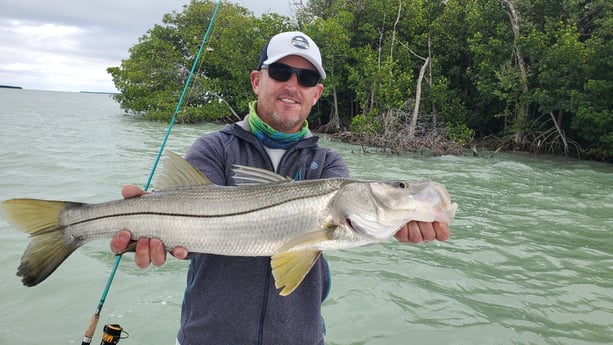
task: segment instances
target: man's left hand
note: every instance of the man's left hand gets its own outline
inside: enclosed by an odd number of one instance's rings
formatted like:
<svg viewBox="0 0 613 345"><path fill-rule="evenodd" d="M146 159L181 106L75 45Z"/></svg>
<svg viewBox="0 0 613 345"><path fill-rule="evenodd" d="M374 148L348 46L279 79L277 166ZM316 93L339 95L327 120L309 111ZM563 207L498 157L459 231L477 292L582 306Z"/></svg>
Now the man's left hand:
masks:
<svg viewBox="0 0 613 345"><path fill-rule="evenodd" d="M412 221L407 224L398 230L394 235L398 241L407 243L409 242L413 243L428 242L435 240L442 241L446 241L450 235L450 230L448 224L442 223L436 221L432 222L422 222Z"/></svg>

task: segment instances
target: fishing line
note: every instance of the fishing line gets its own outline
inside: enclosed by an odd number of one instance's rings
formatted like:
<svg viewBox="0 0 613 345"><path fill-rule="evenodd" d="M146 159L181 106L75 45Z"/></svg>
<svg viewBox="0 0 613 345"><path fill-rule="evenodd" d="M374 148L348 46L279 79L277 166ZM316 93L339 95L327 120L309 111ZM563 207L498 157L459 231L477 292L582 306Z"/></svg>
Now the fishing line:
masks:
<svg viewBox="0 0 613 345"><path fill-rule="evenodd" d="M198 61L203 51L207 41L215 19L220 6L221 0L218 0L212 15L207 29L204 35L190 72L187 79L171 120L158 152L155 160L144 187L145 192L150 187L151 181L156 170L176 119L182 104L193 75L198 65ZM100 299L95 312L86 331L81 345L90 345L98 322L101 310L104 304L109 291L118 268L121 261L122 254L116 255L115 261Z"/></svg>

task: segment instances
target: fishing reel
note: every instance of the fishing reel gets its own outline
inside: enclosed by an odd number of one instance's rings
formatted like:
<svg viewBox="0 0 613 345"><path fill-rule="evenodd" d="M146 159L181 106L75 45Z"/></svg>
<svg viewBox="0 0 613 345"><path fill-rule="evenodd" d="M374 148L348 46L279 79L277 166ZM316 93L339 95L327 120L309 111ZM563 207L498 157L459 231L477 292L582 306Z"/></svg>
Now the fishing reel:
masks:
<svg viewBox="0 0 613 345"><path fill-rule="evenodd" d="M125 331L123 329L119 324L106 324L103 329L102 341L101 341L100 345L116 345L120 339L125 339L129 337L129 334ZM125 333L126 337L122 337L122 333Z"/></svg>

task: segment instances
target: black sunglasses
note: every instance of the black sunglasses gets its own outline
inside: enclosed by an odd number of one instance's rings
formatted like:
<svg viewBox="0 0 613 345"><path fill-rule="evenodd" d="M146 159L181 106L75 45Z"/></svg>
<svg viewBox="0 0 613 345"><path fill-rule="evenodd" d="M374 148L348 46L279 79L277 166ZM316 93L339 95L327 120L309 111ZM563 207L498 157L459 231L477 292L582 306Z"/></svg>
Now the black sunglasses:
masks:
<svg viewBox="0 0 613 345"><path fill-rule="evenodd" d="M262 68L264 69L268 69L268 75L273 79L277 81L283 82L288 81L291 77L293 73L296 73L297 77L298 84L304 87L313 87L317 85L320 81L320 76L318 72L313 70L296 68L280 63L275 63L268 65L263 65Z"/></svg>

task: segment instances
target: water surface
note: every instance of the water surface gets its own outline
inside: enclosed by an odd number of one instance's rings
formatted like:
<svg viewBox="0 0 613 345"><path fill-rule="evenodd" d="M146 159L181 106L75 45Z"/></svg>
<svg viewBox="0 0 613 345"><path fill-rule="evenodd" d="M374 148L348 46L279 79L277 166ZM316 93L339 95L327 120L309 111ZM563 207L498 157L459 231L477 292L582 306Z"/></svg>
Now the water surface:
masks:
<svg viewBox="0 0 613 345"><path fill-rule="evenodd" d="M481 157L390 155L322 139L323 144L338 150L348 162L354 176L368 179L429 178L444 183L459 206L450 241L408 245L392 242L327 253L333 275L333 289L323 309L327 327L327 344L498 344L613 344L613 169L611 165L548 157L517 154L494 154ZM0 199L27 197L96 202L119 198L122 184L144 185L167 127L125 115L108 95L22 90L0 90ZM29 239L0 219L0 306L0 344L79 344L96 306L114 262L106 241L95 241L78 250L48 280L34 288L23 287L15 272ZM131 255L125 255L110 292L93 343L99 343L104 323L120 323L131 335L125 344L174 344L188 263L171 258L165 266L140 270L133 264ZM195 138L204 132L219 129L218 125L175 126L167 148L183 154Z"/></svg>

